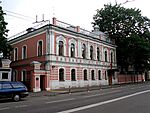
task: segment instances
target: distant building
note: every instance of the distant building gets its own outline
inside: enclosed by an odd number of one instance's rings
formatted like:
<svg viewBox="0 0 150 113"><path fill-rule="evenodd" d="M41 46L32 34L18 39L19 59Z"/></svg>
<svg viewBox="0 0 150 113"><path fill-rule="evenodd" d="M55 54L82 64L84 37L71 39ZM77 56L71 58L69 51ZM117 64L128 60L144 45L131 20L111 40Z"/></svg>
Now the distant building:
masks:
<svg viewBox="0 0 150 113"><path fill-rule="evenodd" d="M11 61L8 59L1 59L0 62L0 81L11 81L11 70L10 65Z"/></svg>
<svg viewBox="0 0 150 113"><path fill-rule="evenodd" d="M43 90L47 90L64 88L73 87L84 87L88 85L91 86L99 86L100 84L104 85L117 83L117 77L115 71L117 69L116 58L116 46L114 42L108 35L104 33L99 31L97 25L92 32L87 31L83 29L78 26L73 26L57 20L56 18L53 18L52 24L47 24L42 26L38 28L31 28L26 31L22 34L20 34L14 38L8 41L13 46L14 50L11 59L12 61L11 66L13 70L13 81L21 81L25 83L29 89L35 92Z"/></svg>

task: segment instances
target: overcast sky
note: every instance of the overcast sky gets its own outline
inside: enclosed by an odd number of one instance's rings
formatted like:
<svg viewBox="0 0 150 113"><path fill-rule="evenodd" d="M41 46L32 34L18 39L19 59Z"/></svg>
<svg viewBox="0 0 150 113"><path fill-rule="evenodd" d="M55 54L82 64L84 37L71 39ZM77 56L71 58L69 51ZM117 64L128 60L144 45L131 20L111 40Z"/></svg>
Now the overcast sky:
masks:
<svg viewBox="0 0 150 113"><path fill-rule="evenodd" d="M3 2L0 5L2 5L4 12L8 14L5 16L5 20L8 24L6 28L10 30L8 34L9 37L26 29L30 27L36 25L32 23L34 23L36 19L35 19L37 14L38 16L38 21L42 20L42 14L46 15L45 16L45 20L49 19L51 22L52 18L52 17L56 17L57 19L75 26L80 26L80 27L90 31L92 30L92 26L91 22L93 21L93 15L96 14L96 9L100 9L103 8L104 4L110 3L115 4L115 1L119 3L123 3L127 0L0 0ZM150 1L148 0L135 0L132 2L128 2L128 3L124 5L124 7L135 8L135 7L140 9L141 11L142 9L142 15L147 17L150 18ZM22 15L17 15L20 14Z"/></svg>

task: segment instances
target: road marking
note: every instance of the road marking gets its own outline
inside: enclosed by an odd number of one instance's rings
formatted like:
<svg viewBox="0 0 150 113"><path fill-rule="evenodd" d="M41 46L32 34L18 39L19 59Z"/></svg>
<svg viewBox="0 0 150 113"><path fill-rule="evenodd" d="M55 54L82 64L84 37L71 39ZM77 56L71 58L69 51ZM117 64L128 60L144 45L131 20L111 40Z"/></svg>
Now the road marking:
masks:
<svg viewBox="0 0 150 113"><path fill-rule="evenodd" d="M47 104L54 103L63 102L73 100L75 100L75 98L69 98L71 99L66 99L54 101L46 102Z"/></svg>
<svg viewBox="0 0 150 113"><path fill-rule="evenodd" d="M120 100L124 99L138 95L145 93L150 92L150 90L145 90L147 91L143 91L135 93L121 97L114 99L109 100L102 102L97 103L85 106L72 109L64 111L58 112L59 113L70 113L82 110L94 107L99 106L110 103Z"/></svg>
<svg viewBox="0 0 150 113"><path fill-rule="evenodd" d="M87 98L92 97L100 96L108 94L117 93L115 92L120 92L122 90L115 90L117 91L113 91L101 94L97 94L93 95L83 96L83 98Z"/></svg>
<svg viewBox="0 0 150 113"><path fill-rule="evenodd" d="M20 106L15 106L15 108L19 108L26 107L29 105L18 105Z"/></svg>
<svg viewBox="0 0 150 113"><path fill-rule="evenodd" d="M4 107L6 108L0 108L0 111L10 109L9 107Z"/></svg>

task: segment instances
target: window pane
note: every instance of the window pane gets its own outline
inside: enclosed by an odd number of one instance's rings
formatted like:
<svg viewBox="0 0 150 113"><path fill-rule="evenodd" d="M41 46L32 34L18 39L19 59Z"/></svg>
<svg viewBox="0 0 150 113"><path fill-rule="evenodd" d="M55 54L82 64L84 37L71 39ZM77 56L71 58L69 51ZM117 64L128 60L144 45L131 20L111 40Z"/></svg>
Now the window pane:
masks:
<svg viewBox="0 0 150 113"><path fill-rule="evenodd" d="M64 81L64 69L60 69L59 72L59 81Z"/></svg>
<svg viewBox="0 0 150 113"><path fill-rule="evenodd" d="M75 45L73 44L71 44L71 57L75 57Z"/></svg>
<svg viewBox="0 0 150 113"><path fill-rule="evenodd" d="M98 79L101 80L101 71L99 69L98 74Z"/></svg>
<svg viewBox="0 0 150 113"><path fill-rule="evenodd" d="M26 72L24 69L22 72L22 81L26 81L26 77L27 79L26 75L27 77Z"/></svg>
<svg viewBox="0 0 150 113"><path fill-rule="evenodd" d="M97 50L97 60L100 60L100 51L98 47Z"/></svg>
<svg viewBox="0 0 150 113"><path fill-rule="evenodd" d="M111 64L113 61L113 53L111 51Z"/></svg>
<svg viewBox="0 0 150 113"><path fill-rule="evenodd" d="M0 89L2 89L2 84L0 84Z"/></svg>
<svg viewBox="0 0 150 113"><path fill-rule="evenodd" d="M87 80L87 70L84 70L84 80Z"/></svg>
<svg viewBox="0 0 150 113"><path fill-rule="evenodd" d="M93 46L90 46L90 58L92 61L93 57Z"/></svg>
<svg viewBox="0 0 150 113"><path fill-rule="evenodd" d="M23 51L22 56L23 54L23 59L27 58L26 52L27 54L26 46L23 46L23 50L21 51Z"/></svg>
<svg viewBox="0 0 150 113"><path fill-rule="evenodd" d="M23 88L24 86L18 83L12 83L12 86L15 88Z"/></svg>
<svg viewBox="0 0 150 113"><path fill-rule="evenodd" d="M105 80L107 80L107 72L105 70Z"/></svg>
<svg viewBox="0 0 150 113"><path fill-rule="evenodd" d="M42 41L39 41L38 44L38 56L41 56L42 54L42 45L43 47Z"/></svg>
<svg viewBox="0 0 150 113"><path fill-rule="evenodd" d="M105 51L105 62L107 62L107 51Z"/></svg>
<svg viewBox="0 0 150 113"><path fill-rule="evenodd" d="M59 41L59 55L63 55L64 50L63 52L64 49L64 46L62 41Z"/></svg>
<svg viewBox="0 0 150 113"><path fill-rule="evenodd" d="M2 73L2 79L8 79L8 73Z"/></svg>
<svg viewBox="0 0 150 113"><path fill-rule="evenodd" d="M75 69L72 69L71 72L71 80L74 81L76 80L75 73Z"/></svg>
<svg viewBox="0 0 150 113"><path fill-rule="evenodd" d="M94 70L91 71L91 76L92 80L95 80L94 74Z"/></svg>
<svg viewBox="0 0 150 113"><path fill-rule="evenodd" d="M86 58L86 47L84 43L82 46L82 57L85 58Z"/></svg>
<svg viewBox="0 0 150 113"><path fill-rule="evenodd" d="M2 88L5 89L12 88L12 86L8 83L4 84L2 84Z"/></svg>
<svg viewBox="0 0 150 113"><path fill-rule="evenodd" d="M15 48L14 53L14 59L15 61L18 60L18 50L19 49Z"/></svg>

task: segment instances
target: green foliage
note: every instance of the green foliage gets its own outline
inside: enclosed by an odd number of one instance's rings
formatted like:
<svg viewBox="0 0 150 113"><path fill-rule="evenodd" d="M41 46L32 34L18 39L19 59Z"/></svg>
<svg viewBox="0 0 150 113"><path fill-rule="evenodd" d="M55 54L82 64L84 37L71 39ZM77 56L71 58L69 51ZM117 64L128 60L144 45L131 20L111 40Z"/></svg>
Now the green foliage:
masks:
<svg viewBox="0 0 150 113"><path fill-rule="evenodd" d="M10 55L10 51L12 50L11 46L7 43L7 37L6 39L8 31L6 28L7 23L5 22L4 17L5 13L3 11L1 5L0 7L0 53L3 53L3 57L6 58L8 58Z"/></svg>
<svg viewBox="0 0 150 113"><path fill-rule="evenodd" d="M93 26L98 25L101 31L105 32L106 31L108 32L110 37L114 39L115 39L117 47L117 59L118 67L119 65L123 71L124 69L127 71L128 71L128 67L131 66L133 66L136 71L143 71L148 68L148 63L150 56L150 31L149 33L150 25L150 19L141 15L141 11L138 9L129 8L125 8L120 5L117 4L113 6L110 4L104 5L104 8L97 10L96 16L95 14L93 18L94 19Z"/></svg>

